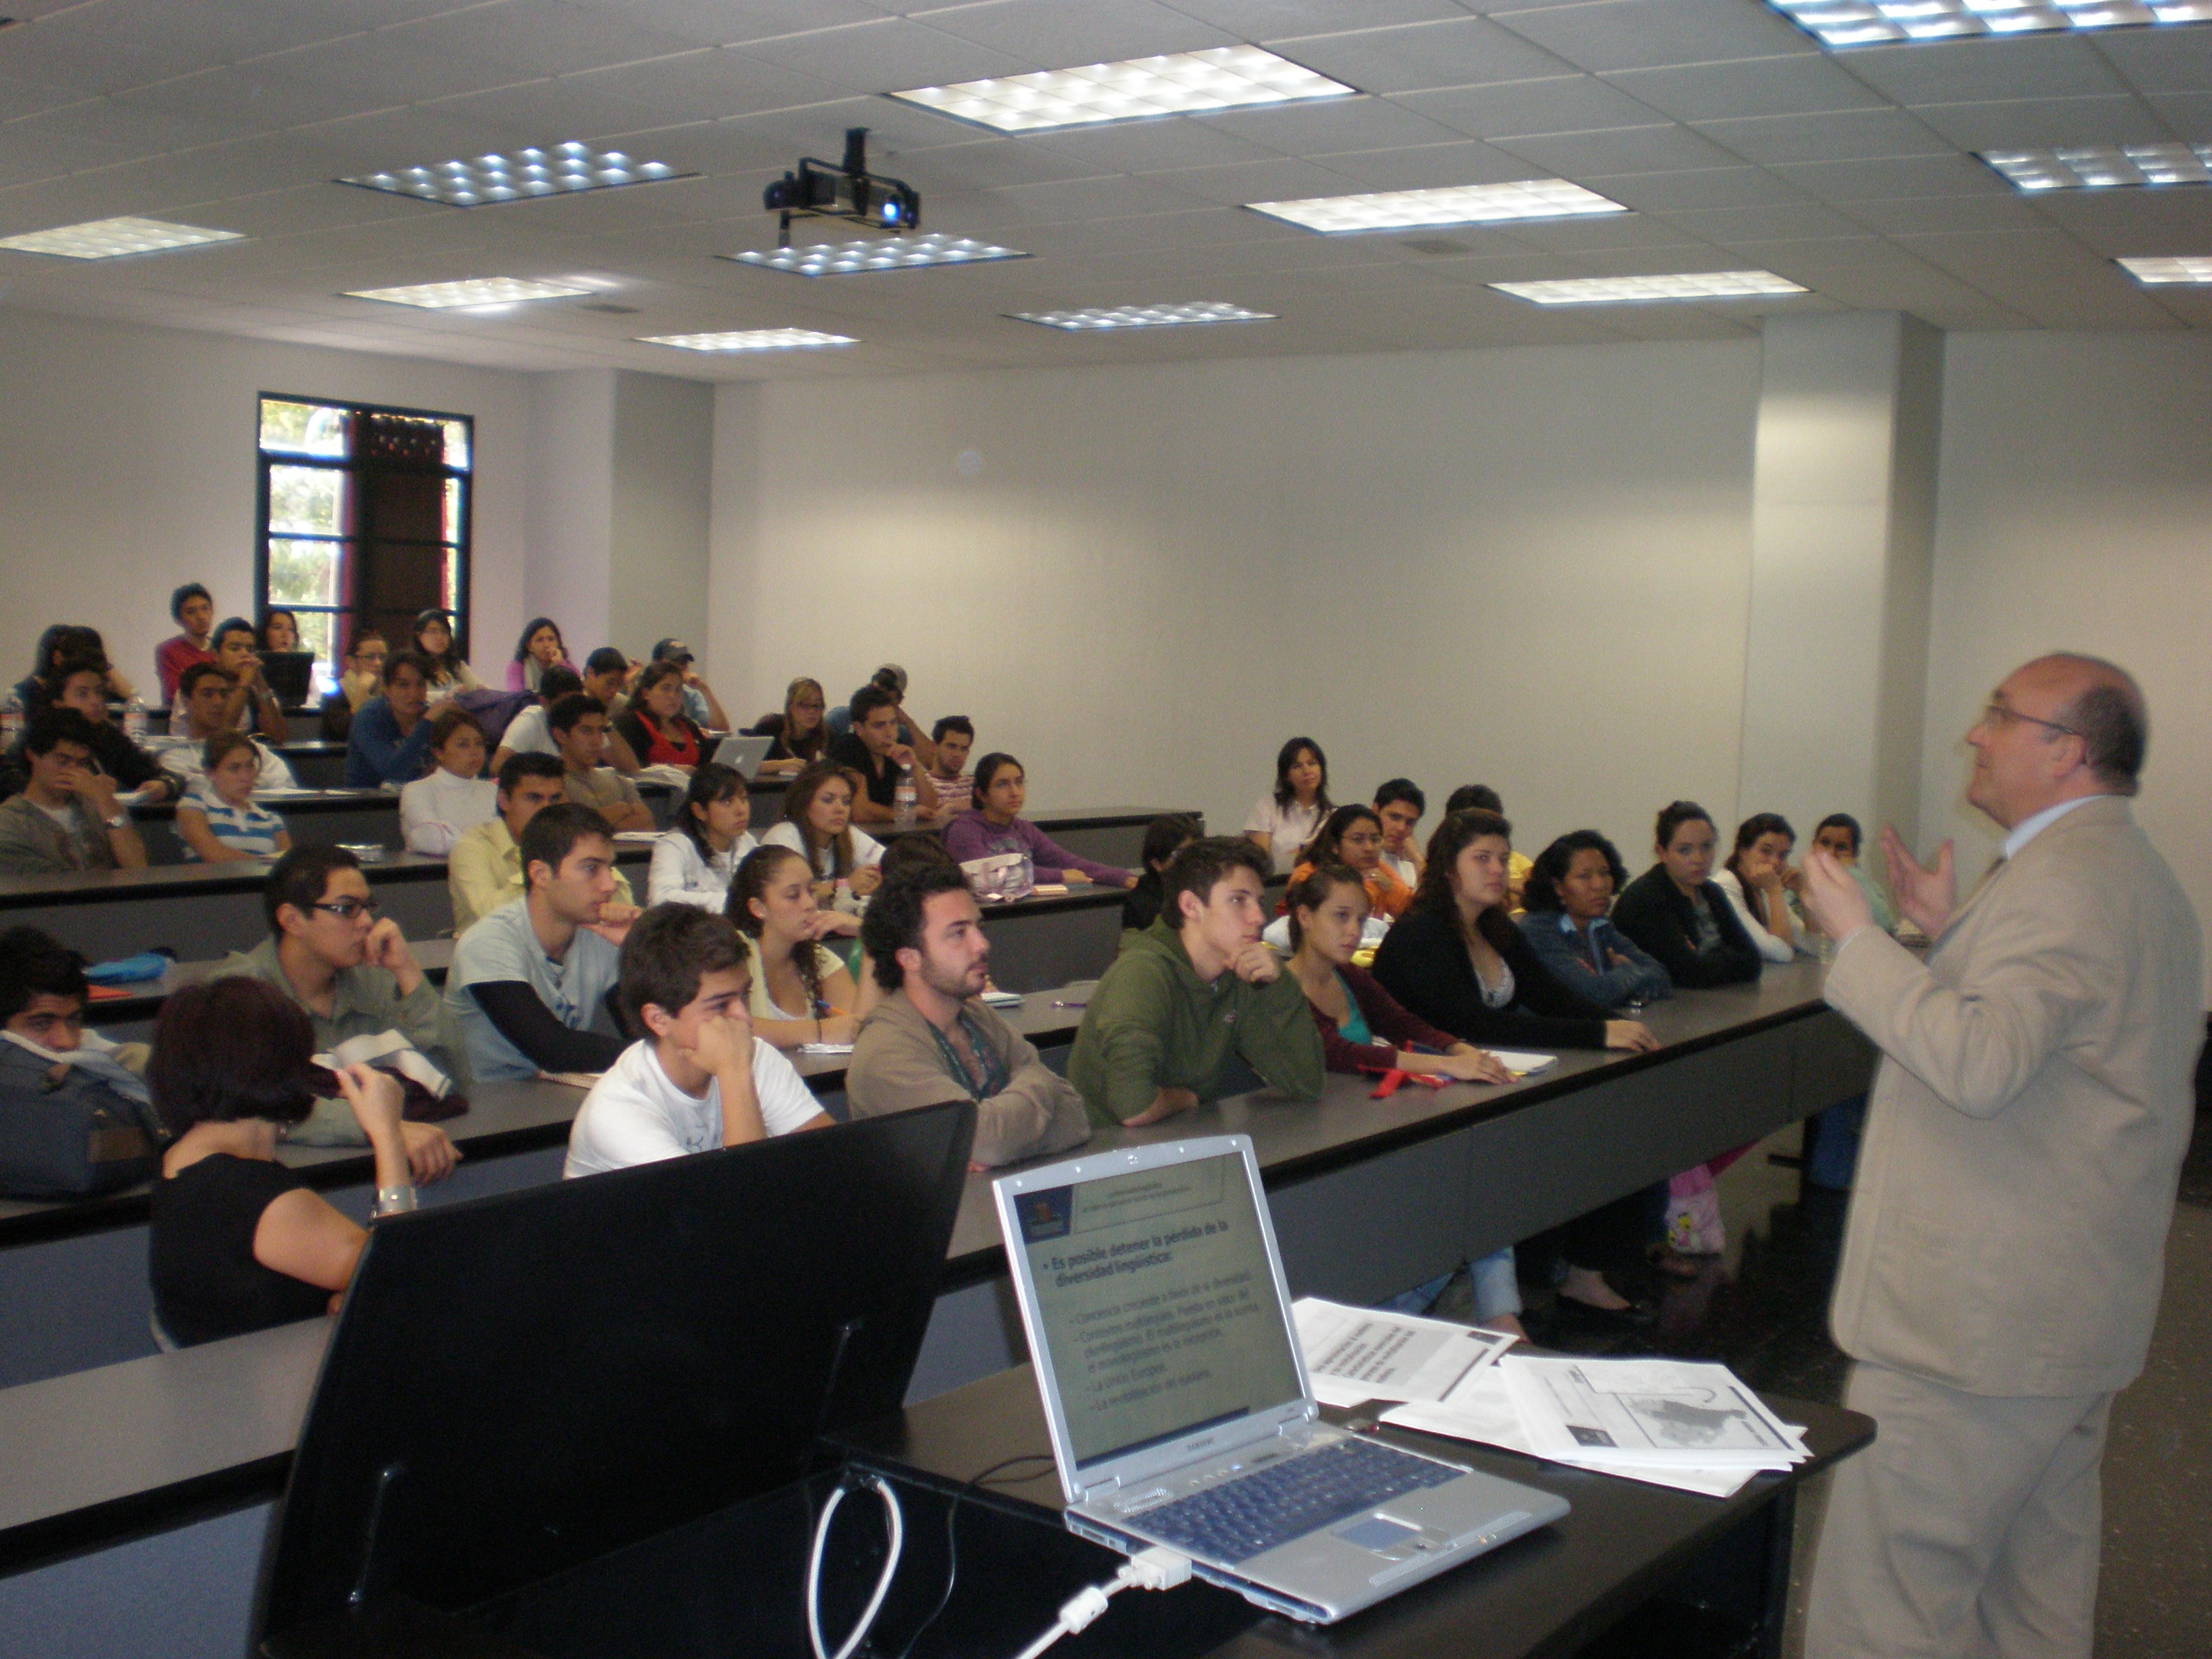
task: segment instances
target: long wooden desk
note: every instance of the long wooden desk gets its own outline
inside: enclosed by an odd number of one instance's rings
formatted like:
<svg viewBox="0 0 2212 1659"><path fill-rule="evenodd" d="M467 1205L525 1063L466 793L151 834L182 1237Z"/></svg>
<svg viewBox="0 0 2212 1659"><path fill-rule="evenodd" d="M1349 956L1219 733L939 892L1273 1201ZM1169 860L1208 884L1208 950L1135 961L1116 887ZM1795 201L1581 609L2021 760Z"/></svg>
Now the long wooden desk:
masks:
<svg viewBox="0 0 2212 1659"><path fill-rule="evenodd" d="M1573 1508L1563 1520L1329 1628L1310 1627L1260 1612L1230 1592L1200 1584L1178 1589L1147 1638L1124 1623L1135 1650L1164 1659L1204 1654L1247 1659L1347 1659L1372 1655L1437 1656L1478 1651L1489 1659L1571 1654L1626 1619L1622 1650L1665 1655L1686 1650L1692 1630L1732 1638L1731 1653L1778 1655L1789 1584L1796 1493L1801 1485L1872 1438L1872 1419L1842 1408L1778 1397L1769 1401L1784 1420L1803 1426L1811 1460L1790 1472L1760 1474L1728 1499L1716 1499L1578 1470L1497 1449L1388 1427L1380 1438L1564 1497ZM1080 1583L1109 1575L1118 1558L1101 1547L1057 1548L1063 1509L1033 1372L1025 1364L911 1407L896 1418L837 1436L850 1459L893 1477L1047 1529L1011 1540L983 1520L960 1564L985 1589L979 1602L947 1609L945 1626L983 1651L1008 1651ZM690 1541L679 1536L633 1552L653 1565L652 1605L638 1605L631 1561L586 1568L586 1591L628 1613L647 1646L661 1618L684 1615L688 1574L662 1565ZM1035 1551L1074 1556L1078 1576L1067 1585L1029 1583L1030 1571L993 1571L994 1542L1013 1561ZM975 1473L1042 1454L1033 1465L979 1492L967 1485ZM1338 1424L1373 1421L1368 1410L1324 1412ZM994 1606L1006 1597L1042 1603L1042 1609Z"/></svg>
<svg viewBox="0 0 2212 1659"><path fill-rule="evenodd" d="M303 785L316 793L273 794L258 797L258 802L284 818L296 844L372 844L397 848L401 845L397 795L379 790ZM154 866L186 865L184 847L174 829L176 802L133 808L132 816Z"/></svg>
<svg viewBox="0 0 2212 1659"><path fill-rule="evenodd" d="M1643 1056L1568 1053L1552 1071L1507 1087L1409 1091L1377 1103L1363 1079L1334 1077L1318 1105L1295 1105L1264 1096L1235 1097L1150 1130L1102 1130L1091 1149L1169 1137L1243 1130L1255 1139L1291 1290L1369 1303L1431 1277L1458 1261L1571 1217L1865 1089L1872 1051L1820 1001L1817 963L1771 969L1759 986L1681 994L1645 1015L1666 1047ZM0 1391L0 1629L38 1609L65 1605L89 1645L53 1651L236 1654L250 1609L253 1565L327 1328L318 1322ZM1025 1352L1011 1306L986 1176L971 1176L911 1399L926 1399L1006 1368ZM145 1572L210 1587L204 1645L181 1643L172 1622L154 1646L100 1599Z"/></svg>
<svg viewBox="0 0 2212 1659"><path fill-rule="evenodd" d="M154 1353L149 1319L152 1305L146 1265L149 1188L142 1184L93 1198L70 1200L0 1200L0 1304L9 1314L0 1324L0 1389ZM444 1124L464 1158L452 1177L422 1194L425 1203L453 1202L559 1179L570 1127L583 1091L550 1081L481 1082L471 1093L470 1111ZM279 1156L341 1207L365 1219L372 1197L374 1161L365 1148L286 1146ZM1075 1032L1088 987L1073 985L1033 995L1006 1017L1042 1049L1058 1055ZM794 1064L834 1117L844 1116L845 1057L794 1055ZM427 973L442 980L451 942L435 941L417 949ZM214 963L176 969L169 979L180 983L207 976Z"/></svg>
<svg viewBox="0 0 2212 1659"><path fill-rule="evenodd" d="M128 956L167 945L186 960L252 948L268 932L262 897L270 866L264 861L219 865L188 865L59 875L0 877L0 927L33 925L96 961ZM362 869L385 916L396 920L410 939L428 939L451 930L453 921L445 859L395 853ZM635 874L649 863L650 848L628 843L617 848L617 861Z"/></svg>
<svg viewBox="0 0 2212 1659"><path fill-rule="evenodd" d="M0 878L0 927L26 924L40 927L97 961L167 945L187 960L250 947L267 931L259 897L268 866L257 861L219 866L175 864L131 871ZM994 913L1001 921L993 931L1001 984L1025 991L1096 975L1110 957L1118 936L1119 890L1078 888L1064 899L1027 901ZM364 870L384 909L412 940L435 938L453 927L444 860L397 851ZM1156 808L1078 808L1042 815L1035 821L1075 851L1099 859L1134 860ZM650 863L650 848L624 842L616 855L640 888L639 868ZM332 810L394 813L397 808L364 805L362 792L341 792Z"/></svg>

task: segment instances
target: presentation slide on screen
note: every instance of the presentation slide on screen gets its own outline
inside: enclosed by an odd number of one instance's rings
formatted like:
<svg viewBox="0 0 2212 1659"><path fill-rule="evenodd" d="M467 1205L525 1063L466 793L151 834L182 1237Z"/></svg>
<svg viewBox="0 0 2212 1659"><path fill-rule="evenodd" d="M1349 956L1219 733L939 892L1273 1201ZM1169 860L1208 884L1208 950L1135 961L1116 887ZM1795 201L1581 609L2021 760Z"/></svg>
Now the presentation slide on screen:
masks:
<svg viewBox="0 0 2212 1659"><path fill-rule="evenodd" d="M1020 1196L1018 1211L1045 1340L1064 1404L1073 1455L1083 1465L1299 1397L1296 1364L1275 1297L1258 1217L1240 1160L1228 1156Z"/></svg>

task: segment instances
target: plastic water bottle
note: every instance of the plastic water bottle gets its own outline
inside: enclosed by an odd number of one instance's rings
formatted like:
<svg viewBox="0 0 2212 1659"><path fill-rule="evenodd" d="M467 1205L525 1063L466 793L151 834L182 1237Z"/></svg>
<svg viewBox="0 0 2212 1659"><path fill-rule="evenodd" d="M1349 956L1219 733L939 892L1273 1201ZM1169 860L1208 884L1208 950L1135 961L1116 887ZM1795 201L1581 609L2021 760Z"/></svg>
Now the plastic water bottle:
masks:
<svg viewBox="0 0 2212 1659"><path fill-rule="evenodd" d="M908 830L915 827L917 811L918 796L911 766L902 766L894 794L893 811L894 828L899 830Z"/></svg>
<svg viewBox="0 0 2212 1659"><path fill-rule="evenodd" d="M11 688L0 703L0 750L12 750L23 735L26 721L26 713L20 695Z"/></svg>
<svg viewBox="0 0 2212 1659"><path fill-rule="evenodd" d="M143 744L147 738L149 724L149 712L143 697L134 693L126 704L123 718L123 728L125 735L133 744Z"/></svg>

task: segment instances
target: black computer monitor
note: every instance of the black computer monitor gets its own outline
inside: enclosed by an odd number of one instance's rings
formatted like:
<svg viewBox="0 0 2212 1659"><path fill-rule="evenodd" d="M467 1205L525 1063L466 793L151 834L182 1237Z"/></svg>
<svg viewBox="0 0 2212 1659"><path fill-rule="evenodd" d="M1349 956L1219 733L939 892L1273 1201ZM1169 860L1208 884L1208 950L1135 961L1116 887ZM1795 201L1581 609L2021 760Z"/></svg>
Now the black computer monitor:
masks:
<svg viewBox="0 0 2212 1659"><path fill-rule="evenodd" d="M901 1405L930 1315L959 1203L975 1114L964 1101L424 1211L377 1224L339 1316L296 1452L263 1604L264 1635L343 1612L350 1598L398 1597L455 1613L640 1539L799 1479L819 1433L891 1412Z"/></svg>

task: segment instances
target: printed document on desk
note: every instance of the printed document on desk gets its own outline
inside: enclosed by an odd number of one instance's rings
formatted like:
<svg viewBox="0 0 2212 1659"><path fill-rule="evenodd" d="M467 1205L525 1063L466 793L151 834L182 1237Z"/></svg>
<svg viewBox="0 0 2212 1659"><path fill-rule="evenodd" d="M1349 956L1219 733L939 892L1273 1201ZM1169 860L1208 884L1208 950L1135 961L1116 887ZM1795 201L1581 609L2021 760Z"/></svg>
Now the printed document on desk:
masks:
<svg viewBox="0 0 2212 1659"><path fill-rule="evenodd" d="M1513 1356L1502 1363L1505 1382L1537 1455L1570 1460L1597 1454L1611 1463L1758 1470L1785 1468L1809 1455L1796 1433L1777 1419L1756 1395L1724 1365L1658 1360L1606 1360Z"/></svg>
<svg viewBox="0 0 2212 1659"><path fill-rule="evenodd" d="M1324 1404L1347 1407L1368 1401L1440 1401L1479 1370L1492 1364L1517 1339L1510 1334L1474 1328L1444 1322L1306 1297L1294 1302L1291 1310L1314 1397Z"/></svg>
<svg viewBox="0 0 2212 1659"><path fill-rule="evenodd" d="M1412 1402L1395 1407L1382 1415L1383 1424L1487 1445L1532 1456L1538 1455L1522 1425L1501 1369L1492 1365L1474 1375L1443 1403ZM1759 1471L1741 1468L1710 1469L1680 1467L1660 1468L1614 1462L1593 1455L1547 1460L1602 1474L1716 1498L1729 1498Z"/></svg>

